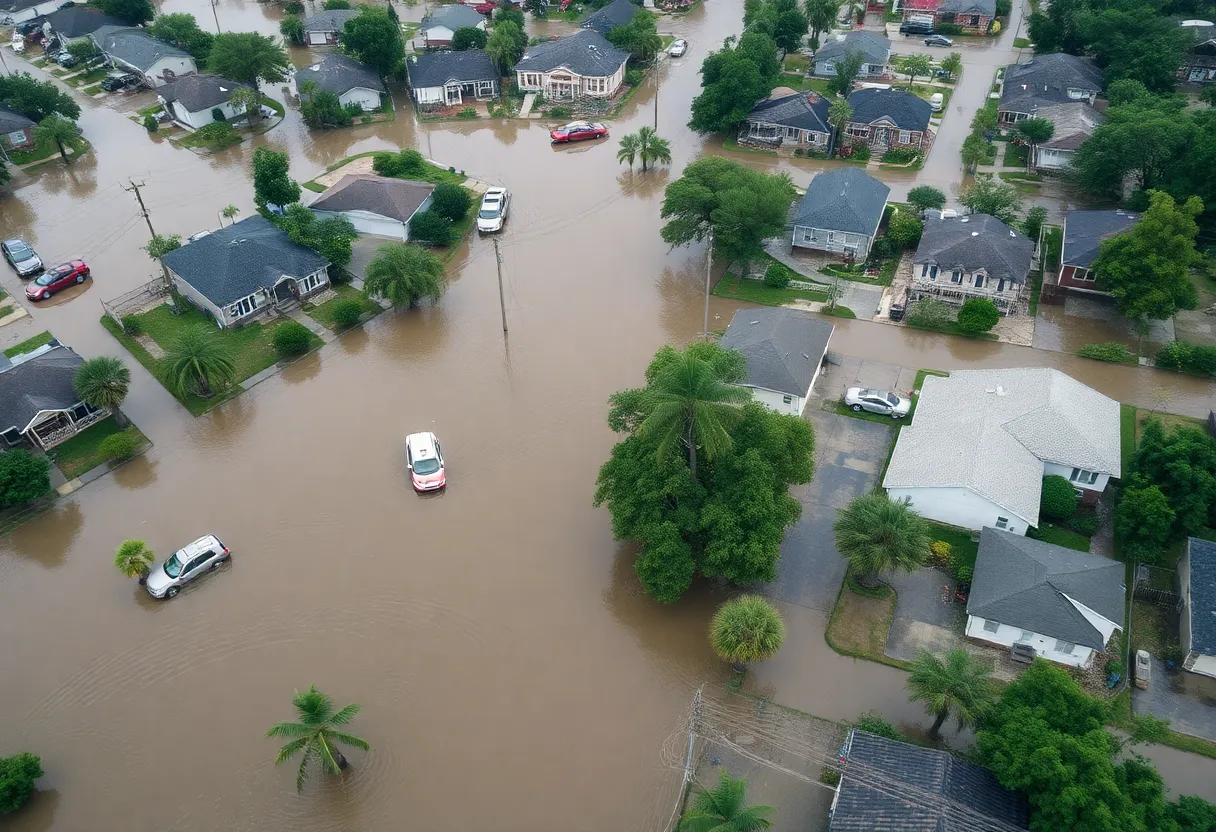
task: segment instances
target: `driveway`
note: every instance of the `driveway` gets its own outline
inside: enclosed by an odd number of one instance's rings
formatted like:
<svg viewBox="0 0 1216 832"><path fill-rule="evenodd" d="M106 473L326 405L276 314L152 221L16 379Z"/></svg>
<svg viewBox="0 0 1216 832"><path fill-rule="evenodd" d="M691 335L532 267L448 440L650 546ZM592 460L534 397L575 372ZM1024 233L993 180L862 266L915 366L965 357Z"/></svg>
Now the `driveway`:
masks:
<svg viewBox="0 0 1216 832"><path fill-rule="evenodd" d="M952 600L956 583L949 574L934 568L924 568L911 573L899 572L883 577L897 593L897 601L892 624L884 652L890 657L907 661L913 661L922 648L938 654L962 645L966 618L966 603ZM943 587L949 587L948 601L943 600Z"/></svg>
<svg viewBox="0 0 1216 832"><path fill-rule="evenodd" d="M366 272L367 265L375 256L377 249L382 245L402 242L395 238L361 234L352 244L352 258L347 267L348 271L354 276L354 284L357 288L361 288Z"/></svg>
<svg viewBox="0 0 1216 832"><path fill-rule="evenodd" d="M1148 688L1144 690L1133 687L1132 704L1133 712L1146 713L1169 720L1173 729L1178 732L1216 741L1216 679L1181 670L1167 671L1163 662L1154 656L1151 660L1152 668L1151 680Z"/></svg>

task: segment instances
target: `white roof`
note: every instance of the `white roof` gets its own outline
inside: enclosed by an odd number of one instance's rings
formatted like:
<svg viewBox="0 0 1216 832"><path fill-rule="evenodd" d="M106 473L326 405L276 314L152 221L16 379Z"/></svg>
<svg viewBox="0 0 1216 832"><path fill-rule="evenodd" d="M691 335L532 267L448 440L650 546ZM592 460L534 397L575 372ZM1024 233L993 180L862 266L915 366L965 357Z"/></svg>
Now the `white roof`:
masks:
<svg viewBox="0 0 1216 832"><path fill-rule="evenodd" d="M936 487L965 487L1014 513L1033 526L1037 524L1044 461L1117 476L1120 471L1120 423L1118 403L1056 370L1043 368L956 371L947 378L929 376L924 382L912 424L901 430L883 485L887 488Z"/></svg>

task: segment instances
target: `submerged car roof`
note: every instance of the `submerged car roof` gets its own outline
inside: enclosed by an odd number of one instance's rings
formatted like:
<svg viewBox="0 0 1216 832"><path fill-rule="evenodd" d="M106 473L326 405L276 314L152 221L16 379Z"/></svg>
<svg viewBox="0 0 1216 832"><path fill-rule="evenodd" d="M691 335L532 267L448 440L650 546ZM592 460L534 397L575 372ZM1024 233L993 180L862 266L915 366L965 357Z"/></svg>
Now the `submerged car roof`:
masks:
<svg viewBox="0 0 1216 832"><path fill-rule="evenodd" d="M179 552L187 557L192 557L206 550L210 550L221 545L218 539L215 535L206 535L184 546Z"/></svg>
<svg viewBox="0 0 1216 832"><path fill-rule="evenodd" d="M411 447L418 457L422 458L435 453L435 446L436 439L433 433L429 432L421 432L407 435L407 444Z"/></svg>

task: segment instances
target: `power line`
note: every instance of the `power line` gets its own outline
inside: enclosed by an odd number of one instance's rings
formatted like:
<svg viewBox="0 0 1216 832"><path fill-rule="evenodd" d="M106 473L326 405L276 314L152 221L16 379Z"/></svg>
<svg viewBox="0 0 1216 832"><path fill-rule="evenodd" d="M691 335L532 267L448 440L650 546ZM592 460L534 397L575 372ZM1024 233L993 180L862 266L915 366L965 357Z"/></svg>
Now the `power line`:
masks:
<svg viewBox="0 0 1216 832"><path fill-rule="evenodd" d="M151 237L155 238L157 235L150 221L150 216L139 189L142 187L146 187L146 183L142 182L136 184L133 179L128 179L130 187L123 187L123 190L134 192L136 198L139 204L141 213L147 224Z"/></svg>

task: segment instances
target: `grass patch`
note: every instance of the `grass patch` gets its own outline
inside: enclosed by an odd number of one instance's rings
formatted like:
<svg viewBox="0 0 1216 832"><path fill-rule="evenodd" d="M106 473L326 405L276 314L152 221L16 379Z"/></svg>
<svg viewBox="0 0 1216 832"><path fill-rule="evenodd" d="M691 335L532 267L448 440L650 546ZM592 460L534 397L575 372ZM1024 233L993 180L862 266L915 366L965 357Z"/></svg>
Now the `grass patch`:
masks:
<svg viewBox="0 0 1216 832"><path fill-rule="evenodd" d="M1044 269L1050 271L1057 271L1061 261L1063 237L1063 227L1056 225L1045 225L1043 232L1043 239L1041 257L1041 263Z"/></svg>
<svg viewBox="0 0 1216 832"><path fill-rule="evenodd" d="M782 68L788 72L804 72L810 67L810 59L805 55L798 53L787 54L782 63Z"/></svg>
<svg viewBox="0 0 1216 832"><path fill-rule="evenodd" d="M421 22L402 22L400 25L403 40L407 42L414 38L419 32L421 28Z"/></svg>
<svg viewBox="0 0 1216 832"><path fill-rule="evenodd" d="M935 94L941 94L943 98L942 105L942 109L932 115L940 118L948 109L950 100L953 94L953 89L946 87L941 87L929 84L914 84L910 85L903 85L899 88L911 92L915 95L927 101Z"/></svg>
<svg viewBox="0 0 1216 832"><path fill-rule="evenodd" d="M1200 430L1205 430L1205 422L1201 419L1157 411L1153 412L1145 409L1137 409L1136 428L1137 446L1139 436L1149 418L1155 418L1160 421L1167 433L1176 428L1183 427L1196 428Z"/></svg>
<svg viewBox="0 0 1216 832"><path fill-rule="evenodd" d="M50 331L45 331L4 350L4 355L9 358L31 352L54 339Z"/></svg>
<svg viewBox="0 0 1216 832"><path fill-rule="evenodd" d="M109 72L109 68L102 66L66 79L65 83L75 88L92 84L99 83L106 77Z"/></svg>
<svg viewBox="0 0 1216 832"><path fill-rule="evenodd" d="M827 293L817 290L793 288L778 289L767 286L762 280L740 278L734 275L726 274L717 283L711 292L715 296L772 306L783 306L799 300L808 301L827 302Z"/></svg>
<svg viewBox="0 0 1216 832"><path fill-rule="evenodd" d="M164 109L162 105L158 103L154 103L138 110L137 109L138 120L142 121L142 119L148 115L155 115Z"/></svg>
<svg viewBox="0 0 1216 832"><path fill-rule="evenodd" d="M445 183L462 185L468 177L463 174L428 163L422 172L399 178L428 182L432 184L441 184ZM357 159L369 157L385 151L370 151L344 158L326 168L325 173L330 173ZM320 192L325 190L324 186L317 186L315 179L301 184L310 190Z"/></svg>
<svg viewBox="0 0 1216 832"><path fill-rule="evenodd" d="M1028 146L1024 144L1016 144L1013 142L1006 142L1005 149L1002 159L1002 167L1017 168L1025 169L1028 162Z"/></svg>
<svg viewBox="0 0 1216 832"><path fill-rule="evenodd" d="M580 6L579 8L569 8L565 11L561 11L549 14L549 19L563 20L570 23L578 23L584 14ZM664 49L665 47L670 44L664 44Z"/></svg>
<svg viewBox="0 0 1216 832"><path fill-rule="evenodd" d="M59 150L57 144L53 142L38 142L34 147L27 150L10 152L11 163L18 166L59 157ZM91 145L81 136L77 139L67 142L69 150L69 158L74 159L83 154Z"/></svg>
<svg viewBox="0 0 1216 832"><path fill-rule="evenodd" d="M931 527L931 533L934 540L942 540L951 546L953 560L956 566L965 566L974 569L978 551L978 542L972 540L972 532L966 529L939 523L928 521Z"/></svg>
<svg viewBox="0 0 1216 832"><path fill-rule="evenodd" d="M1137 443L1137 407L1127 404L1120 404L1120 412L1121 478L1126 479L1129 474L1130 463Z"/></svg>
<svg viewBox="0 0 1216 832"><path fill-rule="evenodd" d="M1029 314L1032 319L1036 316L1039 303L1043 280L1043 273L1041 268L1030 272L1031 288L1031 294L1029 300Z"/></svg>
<svg viewBox="0 0 1216 832"><path fill-rule="evenodd" d="M309 181L311 182L302 183L302 187L314 192L321 193L327 189L324 186L319 184L314 181Z"/></svg>
<svg viewBox="0 0 1216 832"><path fill-rule="evenodd" d="M1018 48L1018 49L1031 47L1031 42L1025 38L1019 37L1014 39L1013 44L1014 48Z"/></svg>
<svg viewBox="0 0 1216 832"><path fill-rule="evenodd" d="M673 35L660 35L661 39L660 52L666 52L668 48L672 45L677 38Z"/></svg>
<svg viewBox="0 0 1216 832"><path fill-rule="evenodd" d="M1070 530L1045 521L1042 521L1039 527L1032 527L1027 530L1027 537L1082 552L1088 552L1090 548L1090 538Z"/></svg>
<svg viewBox="0 0 1216 832"><path fill-rule="evenodd" d="M83 95L94 96L100 92L102 92L101 84L97 83L84 88L80 91Z"/></svg>
<svg viewBox="0 0 1216 832"><path fill-rule="evenodd" d="M856 314L849 308L838 304L830 307L826 306L819 310L820 314L830 316L848 319L856 319Z"/></svg>
<svg viewBox="0 0 1216 832"><path fill-rule="evenodd" d="M884 650L896 604L896 592L885 584L877 592L868 590L866 595L857 594L848 586L852 583L847 576L841 587L825 633L825 639L832 649L843 655L870 660L908 670L908 663L886 657Z"/></svg>
<svg viewBox="0 0 1216 832"><path fill-rule="evenodd" d="M150 444L147 438L133 423L124 429L120 429L112 416L92 426L51 450L55 464L69 481L106 462L99 452L100 443L109 436L119 433L124 433L135 439L138 448Z"/></svg>
<svg viewBox="0 0 1216 832"><path fill-rule="evenodd" d="M832 94L829 88L829 83L827 79L811 77L801 74L782 73L778 78L777 86L783 86L802 91L811 90L830 98Z"/></svg>
<svg viewBox="0 0 1216 832"><path fill-rule="evenodd" d="M823 402L822 409L843 416L889 425L898 425L902 420L897 419L863 410L855 411L842 401L837 400Z"/></svg>
<svg viewBox="0 0 1216 832"><path fill-rule="evenodd" d="M339 301L353 299L358 300L362 308L362 314L373 316L384 310L377 303L373 301L363 292L347 284L336 284L331 287L338 296L317 306L305 305L305 310L309 316L322 325L335 332L342 331L333 320L333 308Z"/></svg>
<svg viewBox="0 0 1216 832"><path fill-rule="evenodd" d="M234 129L230 127L227 131L223 132L210 133L203 129L190 132L175 141L180 147L194 148L203 148L215 151L221 150L242 143L242 136Z"/></svg>

